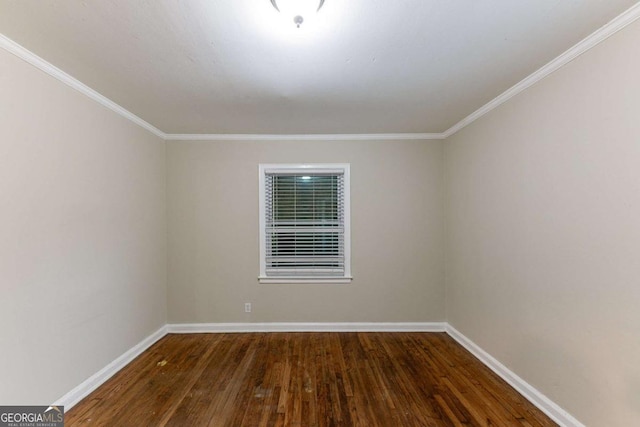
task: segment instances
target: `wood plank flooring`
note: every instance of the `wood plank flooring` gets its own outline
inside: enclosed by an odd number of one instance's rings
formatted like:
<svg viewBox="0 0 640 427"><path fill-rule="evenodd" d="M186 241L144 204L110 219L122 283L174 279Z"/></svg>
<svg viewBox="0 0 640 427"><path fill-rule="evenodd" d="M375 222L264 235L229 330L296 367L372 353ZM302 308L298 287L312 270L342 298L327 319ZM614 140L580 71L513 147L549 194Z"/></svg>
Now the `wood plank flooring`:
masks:
<svg viewBox="0 0 640 427"><path fill-rule="evenodd" d="M447 335L443 333L249 333L245 334L211 334L167 335L68 412L65 426L379 426L556 426L553 422Z"/></svg>

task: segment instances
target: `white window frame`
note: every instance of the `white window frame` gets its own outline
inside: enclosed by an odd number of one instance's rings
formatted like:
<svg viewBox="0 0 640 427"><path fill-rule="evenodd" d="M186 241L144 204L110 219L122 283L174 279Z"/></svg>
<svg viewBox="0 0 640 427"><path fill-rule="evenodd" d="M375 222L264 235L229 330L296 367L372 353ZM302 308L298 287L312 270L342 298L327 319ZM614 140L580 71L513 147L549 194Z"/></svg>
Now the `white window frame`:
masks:
<svg viewBox="0 0 640 427"><path fill-rule="evenodd" d="M259 240L260 248L260 272L258 277L259 283L327 283L331 284L348 283L352 281L351 270L350 206L350 164L344 163L334 164L259 164L259 218L260 236ZM312 173L328 173L335 172L343 175L344 185L344 275L332 277L312 276L267 276L266 269L266 184L265 179L267 174L279 173L284 174L299 174L305 172Z"/></svg>

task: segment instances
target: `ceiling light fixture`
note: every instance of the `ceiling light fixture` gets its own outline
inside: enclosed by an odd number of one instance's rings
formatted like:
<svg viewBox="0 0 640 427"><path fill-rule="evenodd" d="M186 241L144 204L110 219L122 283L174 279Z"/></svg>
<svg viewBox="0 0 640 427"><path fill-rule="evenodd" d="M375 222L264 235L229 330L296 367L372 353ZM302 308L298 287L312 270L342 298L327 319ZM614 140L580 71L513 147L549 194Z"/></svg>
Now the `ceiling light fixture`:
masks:
<svg viewBox="0 0 640 427"><path fill-rule="evenodd" d="M270 0L274 8L279 12L293 17L294 24L299 28L304 21L304 16L308 16L319 11L322 7L325 0Z"/></svg>

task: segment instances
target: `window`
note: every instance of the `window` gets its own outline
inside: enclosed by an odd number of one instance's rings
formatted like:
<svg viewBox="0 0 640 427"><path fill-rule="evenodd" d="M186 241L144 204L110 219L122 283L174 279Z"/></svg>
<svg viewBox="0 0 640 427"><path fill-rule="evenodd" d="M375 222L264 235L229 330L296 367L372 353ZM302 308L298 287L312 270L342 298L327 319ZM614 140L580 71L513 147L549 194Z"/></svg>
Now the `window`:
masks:
<svg viewBox="0 0 640 427"><path fill-rule="evenodd" d="M349 194L350 180L348 164L274 165L261 164L259 168L260 186L260 274L259 279L261 283L345 283L350 281L350 201Z"/></svg>

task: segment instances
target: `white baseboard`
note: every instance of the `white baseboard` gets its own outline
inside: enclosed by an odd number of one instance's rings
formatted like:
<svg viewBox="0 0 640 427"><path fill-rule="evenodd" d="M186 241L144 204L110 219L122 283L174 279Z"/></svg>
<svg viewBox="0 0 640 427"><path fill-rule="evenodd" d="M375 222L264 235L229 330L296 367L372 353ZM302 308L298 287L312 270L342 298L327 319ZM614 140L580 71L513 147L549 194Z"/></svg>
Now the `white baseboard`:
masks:
<svg viewBox="0 0 640 427"><path fill-rule="evenodd" d="M563 427L585 427L583 424L543 394L514 373L492 356L452 326L447 324L445 332L480 360L484 364L520 393L524 397L537 407L558 424Z"/></svg>
<svg viewBox="0 0 640 427"><path fill-rule="evenodd" d="M231 333L254 332L445 332L475 356L484 364L514 388L524 397L563 427L585 427L584 425L536 389L514 373L468 338L446 322L372 323L275 323L206 323L168 324L162 327L56 401L55 405L63 405L66 410L70 409L152 345L168 333L184 334L193 333Z"/></svg>
<svg viewBox="0 0 640 427"><path fill-rule="evenodd" d="M393 323L290 323L272 323L208 323L186 324L167 324L167 333L231 333L254 332L445 332L446 328L446 322Z"/></svg>
<svg viewBox="0 0 640 427"><path fill-rule="evenodd" d="M80 384L56 401L54 405L64 406L66 412L123 368L139 355L160 339L166 335L167 326L165 325L150 335L99 371Z"/></svg>

